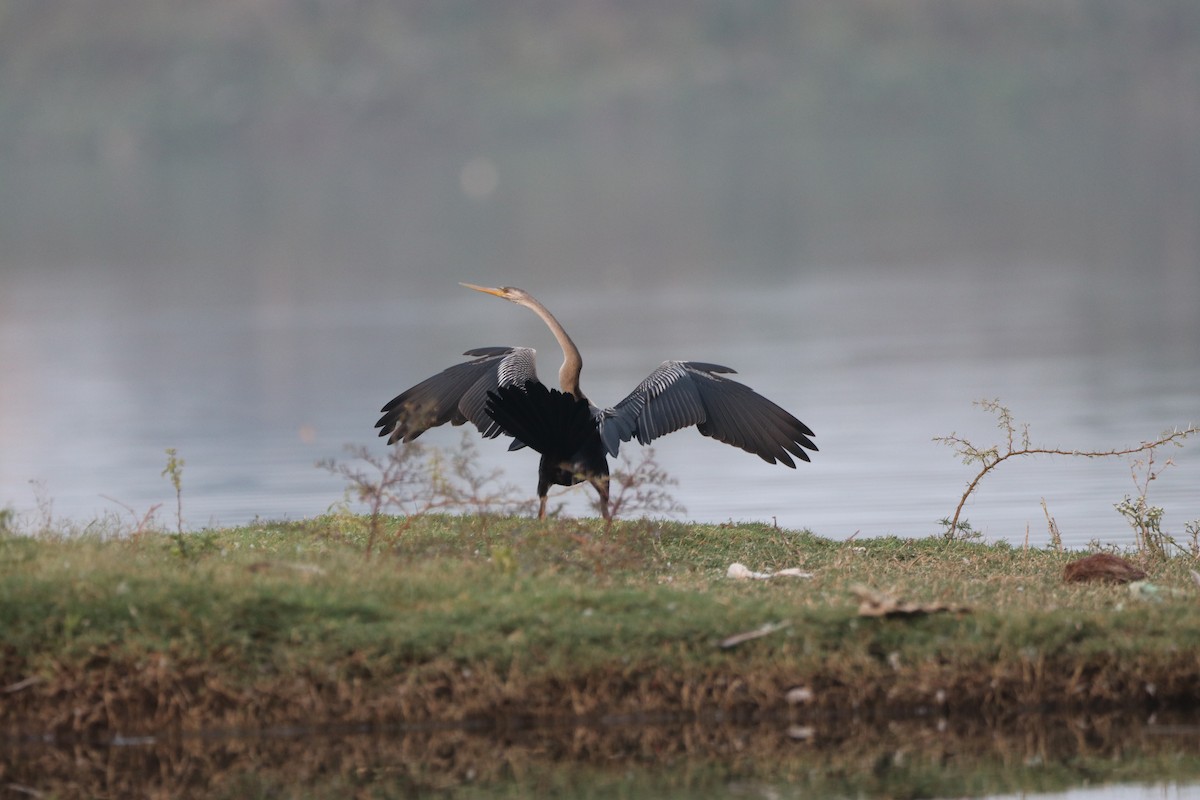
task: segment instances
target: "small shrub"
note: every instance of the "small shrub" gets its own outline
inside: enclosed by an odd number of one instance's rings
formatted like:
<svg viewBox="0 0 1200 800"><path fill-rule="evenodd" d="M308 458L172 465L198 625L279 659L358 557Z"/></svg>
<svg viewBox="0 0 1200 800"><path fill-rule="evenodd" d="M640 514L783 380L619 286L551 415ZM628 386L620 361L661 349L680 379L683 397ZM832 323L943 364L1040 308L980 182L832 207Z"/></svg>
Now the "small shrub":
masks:
<svg viewBox="0 0 1200 800"><path fill-rule="evenodd" d="M169 478L175 490L177 504L176 515L176 539L179 550L181 556L186 557L187 553L184 537L182 509L182 471L185 463L183 459L178 457L176 448L167 448L165 452L167 456L167 463L161 475Z"/></svg>
<svg viewBox="0 0 1200 800"><path fill-rule="evenodd" d="M645 448L640 451L640 458L634 462L623 457L610 476L609 523L618 516L661 514L685 514L685 508L675 500L666 487L677 485L677 481L657 462L653 448ZM593 502L598 511L598 498Z"/></svg>
<svg viewBox="0 0 1200 800"><path fill-rule="evenodd" d="M1168 533L1162 529L1162 522L1165 511L1162 507L1151 505L1148 498L1151 483L1157 480L1162 469L1174 466L1174 462L1168 459L1161 468L1156 469L1153 449L1145 459L1135 460L1131 466L1131 475L1137 492L1134 496L1126 495L1121 502L1114 504L1114 508L1123 516L1133 529L1139 553L1159 558L1166 558L1175 553L1190 552L1193 557L1197 557L1197 521L1191 522L1185 527L1192 539L1190 549L1181 545Z"/></svg>
<svg viewBox="0 0 1200 800"><path fill-rule="evenodd" d="M391 447L383 455L363 445L345 445L344 450L354 460L346 462L330 458L318 461L317 466L345 479L347 483L347 499L366 505L369 531L366 553L368 559L382 534L387 512L399 514L403 519L391 532L393 541L406 530L412 518L438 511L467 511L477 513L512 513L527 504L514 500L516 488L500 482L501 470L484 473L477 468L478 450L466 432L458 447L450 452L413 442Z"/></svg>

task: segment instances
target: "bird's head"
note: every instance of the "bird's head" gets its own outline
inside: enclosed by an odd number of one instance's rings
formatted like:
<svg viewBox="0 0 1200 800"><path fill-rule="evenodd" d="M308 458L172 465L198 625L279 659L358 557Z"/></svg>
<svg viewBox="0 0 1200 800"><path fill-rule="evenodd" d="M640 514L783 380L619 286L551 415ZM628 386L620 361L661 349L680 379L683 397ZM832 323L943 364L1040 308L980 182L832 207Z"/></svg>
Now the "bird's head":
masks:
<svg viewBox="0 0 1200 800"><path fill-rule="evenodd" d="M460 285L481 292L502 298L527 307L534 301L531 295L523 290L518 288L505 286L494 288L481 286L461 281Z"/></svg>

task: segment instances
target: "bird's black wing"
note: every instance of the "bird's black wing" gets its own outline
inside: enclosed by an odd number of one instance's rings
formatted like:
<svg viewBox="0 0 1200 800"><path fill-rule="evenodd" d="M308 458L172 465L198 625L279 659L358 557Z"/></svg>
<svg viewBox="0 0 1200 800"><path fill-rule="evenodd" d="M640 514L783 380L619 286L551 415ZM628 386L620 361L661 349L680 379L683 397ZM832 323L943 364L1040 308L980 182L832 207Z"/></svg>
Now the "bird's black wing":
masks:
<svg viewBox="0 0 1200 800"><path fill-rule="evenodd" d="M486 412L505 433L542 454L566 458L582 450L590 438L594 441L596 427L591 407L587 401L531 381L522 386L507 385L488 392Z"/></svg>
<svg viewBox="0 0 1200 800"><path fill-rule="evenodd" d="M381 436L388 436L389 445L398 441L411 441L430 428L449 423L458 426L470 420L488 439L500 435L502 429L486 414L487 393L502 386L511 385L524 386L529 382L536 382L535 350L525 347L486 347L467 351L464 355L474 356L473 360L454 365L410 388L393 399L382 408L382 415L375 425Z"/></svg>
<svg viewBox="0 0 1200 800"><path fill-rule="evenodd" d="M667 361L646 378L632 393L615 406L600 412L600 430L604 444L610 455L615 455L621 443L635 438L642 444L679 429L695 425L700 433L758 455L768 462L795 466L792 456L809 462L807 450L818 451L809 428L785 410L741 383L722 377L721 373L734 373L730 368L702 362Z"/></svg>

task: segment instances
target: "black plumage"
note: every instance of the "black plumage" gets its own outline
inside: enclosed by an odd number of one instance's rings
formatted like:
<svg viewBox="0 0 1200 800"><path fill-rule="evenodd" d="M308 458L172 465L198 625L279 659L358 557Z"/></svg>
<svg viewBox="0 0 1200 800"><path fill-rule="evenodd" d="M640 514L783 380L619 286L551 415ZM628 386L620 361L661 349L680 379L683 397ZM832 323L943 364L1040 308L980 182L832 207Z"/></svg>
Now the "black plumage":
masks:
<svg viewBox="0 0 1200 800"><path fill-rule="evenodd" d="M515 383L523 386L529 380L536 379L533 349L521 347L484 347L466 351L464 355L477 356L471 361L454 365L410 388L387 403L381 410L383 415L375 424L380 436L388 435L388 444L412 441L430 428L449 423L458 426L470 420L487 439L500 435L501 429L485 412L487 393L503 385Z"/></svg>
<svg viewBox="0 0 1200 800"><path fill-rule="evenodd" d="M536 381L528 381L524 386L506 385L488 393L486 412L504 432L540 454L538 496L543 499L552 485L571 486L588 479L600 494L603 508L607 508L609 470L605 447L601 440L593 409L587 401L547 387Z"/></svg>

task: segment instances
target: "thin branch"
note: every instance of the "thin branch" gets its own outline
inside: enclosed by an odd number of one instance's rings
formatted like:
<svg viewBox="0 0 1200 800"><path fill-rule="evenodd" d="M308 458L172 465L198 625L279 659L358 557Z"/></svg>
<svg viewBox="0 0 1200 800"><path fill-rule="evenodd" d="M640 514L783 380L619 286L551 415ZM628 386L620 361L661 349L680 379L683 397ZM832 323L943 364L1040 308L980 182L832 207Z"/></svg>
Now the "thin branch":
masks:
<svg viewBox="0 0 1200 800"><path fill-rule="evenodd" d="M390 543L394 545L417 517L435 512L470 510L480 514L514 509L524 504L513 499L516 489L510 485L501 483L502 471L483 472L477 468L478 452L465 433L458 448L449 452L412 442L390 448L382 453L362 445L346 445L344 449L353 460L348 462L328 458L317 461L317 466L343 478L347 485L346 494L366 506L369 527L364 557L370 559L384 531L387 511L397 511L404 517L391 532Z"/></svg>
<svg viewBox="0 0 1200 800"><path fill-rule="evenodd" d="M667 487L677 485L677 481L657 462L653 448L649 447L640 450L640 459L636 461L624 458L612 473L610 484L612 489L609 502L610 517L605 527L610 529L614 518L635 513L646 514L684 514L686 510L672 495Z"/></svg>
<svg viewBox="0 0 1200 800"><path fill-rule="evenodd" d="M997 468L1002 463L1014 457L1042 455L1099 458L1133 455L1149 451L1168 444L1181 445L1184 439L1200 432L1200 427L1190 425L1183 429L1176 428L1161 435L1158 439L1129 447L1104 450L1070 450L1059 448L1035 447L1031 445L1028 424L1021 426L1021 447L1014 447L1015 427L1011 410L996 400L981 400L974 404L997 415L997 426L1005 433L1006 451L1001 453L996 445L983 450L966 439L953 434L934 438L935 442L945 444L959 453L967 464L978 463L983 466L968 484L951 518L947 521L948 537L952 538L958 529L961 512L967 501L985 476Z"/></svg>

